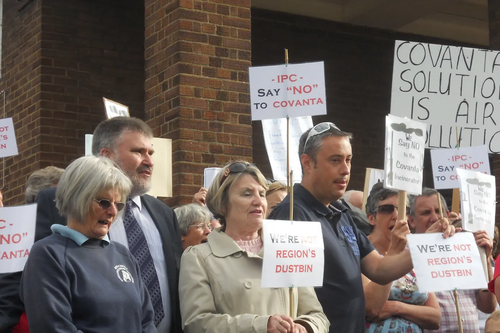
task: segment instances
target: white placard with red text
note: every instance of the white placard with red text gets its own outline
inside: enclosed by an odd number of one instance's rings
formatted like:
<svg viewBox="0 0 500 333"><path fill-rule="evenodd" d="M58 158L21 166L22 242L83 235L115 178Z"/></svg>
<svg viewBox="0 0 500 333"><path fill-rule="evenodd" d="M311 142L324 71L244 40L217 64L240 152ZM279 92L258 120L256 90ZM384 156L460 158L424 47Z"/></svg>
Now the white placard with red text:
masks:
<svg viewBox="0 0 500 333"><path fill-rule="evenodd" d="M23 270L33 244L35 235L36 215L36 204L0 208L0 273L18 272Z"/></svg>
<svg viewBox="0 0 500 333"><path fill-rule="evenodd" d="M252 120L257 120L318 115L322 115L327 114L326 103L324 71L324 62L308 63L258 67L249 67L250 92Z"/></svg>
<svg viewBox="0 0 500 333"><path fill-rule="evenodd" d="M408 234L407 238L416 275L419 291L424 292L430 292L447 291L457 289L462 290L486 288L487 281L486 280L478 249L472 233L468 232L460 232L451 237L444 239L441 233L417 234Z"/></svg>
<svg viewBox="0 0 500 333"><path fill-rule="evenodd" d="M0 157L6 157L11 156L18 155L18 149L12 118L7 118L3 119L0 119Z"/></svg>
<svg viewBox="0 0 500 333"><path fill-rule="evenodd" d="M458 168L457 172L460 182L461 209L462 215L462 227L466 230L474 232L481 230L485 230L492 239L494 238L494 233L496 209L496 188L495 177L491 175L487 175L480 172Z"/></svg>
<svg viewBox="0 0 500 333"><path fill-rule="evenodd" d="M434 149L430 151L431 155L433 173L434 187L436 189L446 189L459 188L459 182L457 174L457 168L459 168L481 172L486 174L490 174L490 168L488 154L488 150L486 145L481 145L482 146L446 149Z"/></svg>
<svg viewBox="0 0 500 333"><path fill-rule="evenodd" d="M263 263L261 287L266 288L322 286L323 282L324 262L324 246L321 225L319 222L305 222L274 220L264 220L263 225L264 257Z"/></svg>

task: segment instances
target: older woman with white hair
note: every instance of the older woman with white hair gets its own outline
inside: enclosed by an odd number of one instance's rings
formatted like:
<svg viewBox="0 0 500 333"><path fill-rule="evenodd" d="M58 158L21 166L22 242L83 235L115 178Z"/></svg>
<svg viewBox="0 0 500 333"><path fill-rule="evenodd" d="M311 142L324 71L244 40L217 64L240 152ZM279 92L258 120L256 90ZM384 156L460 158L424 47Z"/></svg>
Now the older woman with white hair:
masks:
<svg viewBox="0 0 500 333"><path fill-rule="evenodd" d="M213 228L210 222L211 220L211 213L205 208L196 203L192 203L176 208L174 211L177 217L180 232L184 250L188 247L207 242L207 237Z"/></svg>
<svg viewBox="0 0 500 333"><path fill-rule="evenodd" d="M125 206L124 202L132 187L130 180L112 161L104 157L88 156L79 158L69 165L59 182L56 193L56 204L60 212L67 217L67 227L56 224L52 226L52 235L34 244L22 276L20 294L25 306L31 333L83 332L88 333L135 332L152 333L157 332L153 319L153 311L148 292L141 279L136 261L128 250L120 244L109 241L108 231L118 213Z"/></svg>
<svg viewBox="0 0 500 333"><path fill-rule="evenodd" d="M316 296L314 288L294 288L291 302L288 288L261 288L261 280L263 260L263 244L260 234L267 207L266 195L267 181L255 166L246 162L235 162L222 168L213 181L207 193L207 206L216 218L220 219L222 226L209 234L207 243L187 248L182 257L179 284L180 301L184 332L189 333L260 332L264 333L285 332L301 333L312 332L324 333L328 331L329 323ZM292 315L288 315L293 304Z"/></svg>

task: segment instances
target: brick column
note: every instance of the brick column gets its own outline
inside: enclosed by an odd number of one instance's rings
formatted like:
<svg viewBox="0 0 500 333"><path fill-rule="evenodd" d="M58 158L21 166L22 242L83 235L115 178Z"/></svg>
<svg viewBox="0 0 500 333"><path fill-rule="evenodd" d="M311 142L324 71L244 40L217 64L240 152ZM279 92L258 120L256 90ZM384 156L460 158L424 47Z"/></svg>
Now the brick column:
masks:
<svg viewBox="0 0 500 333"><path fill-rule="evenodd" d="M174 206L190 202L194 193L203 185L203 168L213 166L219 166L232 160L252 160L252 135L248 80L248 68L251 64L251 35L250 0L210 0L206 1L188 0L145 0L145 118L153 129L155 136L173 139L173 197L167 201L169 205Z"/></svg>
<svg viewBox="0 0 500 333"><path fill-rule="evenodd" d="M4 97L0 94L0 117L13 118L17 141L19 155L4 158L0 158L0 179L3 175L2 171L5 167L5 176L0 181L0 186L5 185L2 190L6 205L12 205L24 202L24 187L28 174L39 168L41 141L40 129L41 123L39 118L41 101L41 86L42 82L41 71L41 1L29 2L3 1L3 41L1 69L0 91L5 91L6 103L4 110Z"/></svg>
<svg viewBox="0 0 500 333"><path fill-rule="evenodd" d="M489 26L489 36L490 44L489 48L495 50L500 50L500 1L494 0L488 0ZM500 154L496 154L492 156L492 160L491 167L492 173L496 178L496 182L497 186L496 190L497 196L497 207L496 224L500 229L500 161Z"/></svg>

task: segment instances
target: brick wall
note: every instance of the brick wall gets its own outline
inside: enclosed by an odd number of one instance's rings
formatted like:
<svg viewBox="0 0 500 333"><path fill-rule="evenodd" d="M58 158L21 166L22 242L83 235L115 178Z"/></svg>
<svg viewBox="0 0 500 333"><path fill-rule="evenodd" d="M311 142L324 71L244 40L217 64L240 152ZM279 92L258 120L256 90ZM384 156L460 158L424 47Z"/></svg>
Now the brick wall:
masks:
<svg viewBox="0 0 500 333"><path fill-rule="evenodd" d="M252 135L248 88L248 69L251 59L250 23L250 0L211 0L207 1L189 0L172 1L146 0L145 66L146 70L145 93L145 115L156 136L173 138L173 187L174 197L166 201L172 206L191 202L193 196L203 184L203 168L211 166L217 166L237 159L252 160Z"/></svg>
<svg viewBox="0 0 500 333"><path fill-rule="evenodd" d="M58 0L35 1L30 3L20 12L16 11L24 1L7 0L4 5L4 77L0 89L8 89L7 117L14 117L17 138L20 152L18 156L6 159L6 182L9 188L5 195L10 205L23 202L25 181L31 172L49 165L65 167L74 159L84 154L84 135L92 133L96 125L105 119L102 96L129 105L131 115L143 118L144 74L143 60L144 40L144 5L131 0L120 1L110 0L92 1Z"/></svg>
<svg viewBox="0 0 500 333"><path fill-rule="evenodd" d="M0 83L0 91L6 90L6 107L3 111L4 102L0 94L0 117L12 117L16 133L19 155L0 159L0 169L5 171L5 176L0 182L6 187L2 189L7 204L14 204L24 201L24 186L27 175L40 167L39 162L41 154L40 149L41 140L40 131L41 75L41 24L40 20L41 6L41 1L32 2L21 10L27 1L5 0L3 4L3 22L2 75ZM0 177L4 173L0 172Z"/></svg>
<svg viewBox="0 0 500 333"><path fill-rule="evenodd" d="M252 14L252 65L256 66L280 64L284 63L284 47L289 49L290 62L295 63L318 61L325 61L325 73L328 116L313 116L313 122L332 121L344 130L353 133L353 165L349 188L363 190L366 167L383 169L385 130L385 117L390 111L394 43L397 39L443 44L457 45L456 42L421 36L367 28L285 14L253 9ZM263 139L261 122L253 122L254 161L268 177L272 175ZM424 173L424 186L433 187L430 154L426 149ZM444 190L443 195L451 200L451 190ZM500 177L500 168L495 173Z"/></svg>

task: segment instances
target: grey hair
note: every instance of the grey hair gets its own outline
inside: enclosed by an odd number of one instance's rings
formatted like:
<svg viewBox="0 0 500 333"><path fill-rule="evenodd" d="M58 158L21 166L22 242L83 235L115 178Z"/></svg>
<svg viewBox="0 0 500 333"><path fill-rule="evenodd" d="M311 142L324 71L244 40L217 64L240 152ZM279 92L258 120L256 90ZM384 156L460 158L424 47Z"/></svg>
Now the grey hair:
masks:
<svg viewBox="0 0 500 333"><path fill-rule="evenodd" d="M346 191L342 197L343 197L345 201L349 201L350 203L350 198L352 194L356 193L360 193L364 195L363 191L355 190L350 190Z"/></svg>
<svg viewBox="0 0 500 333"><path fill-rule="evenodd" d="M99 124L94 131L92 141L92 154L96 156L100 154L101 149L107 148L115 152L116 144L120 136L125 132L138 132L147 137L152 139L153 135L151 128L142 120L132 117L115 117L104 121Z"/></svg>
<svg viewBox="0 0 500 333"><path fill-rule="evenodd" d="M379 202L386 199L394 196L398 196L398 190L393 189L389 188L384 188L383 183L379 182L373 186L367 199L366 208L366 215L376 215L377 209L378 211Z"/></svg>
<svg viewBox="0 0 500 333"><path fill-rule="evenodd" d="M62 176L57 187L56 194L56 206L59 210L61 214L76 220L78 223L84 223L89 213L90 206L92 202L100 192L116 189L121 193L121 202L125 202L128 195L132 188L132 184L129 178L118 168L114 162L105 157L99 156L83 156L74 161L67 167Z"/></svg>
<svg viewBox="0 0 500 333"><path fill-rule="evenodd" d="M192 203L176 208L174 211L177 217L178 222L180 231L182 236L187 236L190 228L195 222L200 223L210 223L211 218L211 214L207 208L203 207L196 203Z"/></svg>
<svg viewBox="0 0 500 333"><path fill-rule="evenodd" d="M53 166L49 166L42 169L40 169L34 172L29 176L26 184L25 193L25 203L27 204L34 203L37 195L41 190L52 187L57 185L64 171L64 169Z"/></svg>
<svg viewBox="0 0 500 333"><path fill-rule="evenodd" d="M421 196L429 197L434 195L438 193L441 199L442 211L443 215L447 213L448 207L445 198L435 189L424 187L422 190L422 194L418 195L411 195L409 200L410 214L413 217L415 217L415 209L416 199Z"/></svg>
<svg viewBox="0 0 500 333"><path fill-rule="evenodd" d="M267 191L268 187L268 184L266 179L257 167L244 161L237 161L236 163L240 162L249 164L243 172L229 174L221 185L221 180L223 179L225 171L229 168L232 163L224 166L219 170L207 192L206 199L206 203L208 208L213 214L215 218L219 219L224 231L226 222L225 216L229 205L229 192L232 187L242 176L251 175L255 180L258 183Z"/></svg>
<svg viewBox="0 0 500 333"><path fill-rule="evenodd" d="M322 147L323 143L323 139L331 136L340 137L344 137L348 138L349 142L352 140L353 134L339 130L330 126L329 129L322 133L310 137L307 143L308 144L305 150L304 149L305 142L310 132L314 127L314 126L301 135L299 142L298 152L299 154L299 161L304 153L309 156L313 160L315 167L317 162L317 156L318 152ZM302 174L304 174L303 167L301 163Z"/></svg>

